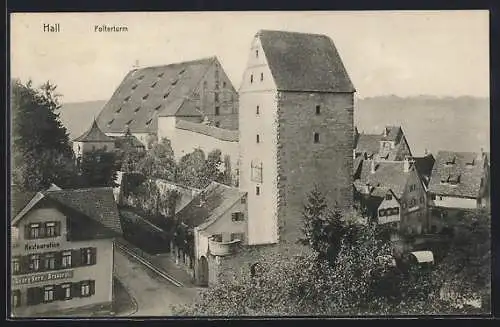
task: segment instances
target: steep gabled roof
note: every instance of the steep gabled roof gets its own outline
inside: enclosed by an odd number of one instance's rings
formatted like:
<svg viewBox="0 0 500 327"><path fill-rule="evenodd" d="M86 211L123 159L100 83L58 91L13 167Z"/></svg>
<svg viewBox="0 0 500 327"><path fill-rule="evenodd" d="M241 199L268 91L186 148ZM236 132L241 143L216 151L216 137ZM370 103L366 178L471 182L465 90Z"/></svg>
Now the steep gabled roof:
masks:
<svg viewBox="0 0 500 327"><path fill-rule="evenodd" d="M345 68L341 58L332 40L325 35L280 31L262 30L257 33L259 37L270 69L278 89L282 91L341 92L356 92Z"/></svg>
<svg viewBox="0 0 500 327"><path fill-rule="evenodd" d="M105 105L98 118L100 124L105 132L123 133L128 125L132 133L139 133L156 132L158 116L175 116L185 101L195 101L194 94L200 82L210 67L217 61L216 56L197 60L152 67L148 67L130 71L126 76L109 101ZM193 112L197 116L202 114Z"/></svg>
<svg viewBox="0 0 500 327"><path fill-rule="evenodd" d="M111 137L106 135L99 127L96 120L94 120L90 128L83 134L79 137L74 140L76 142L114 142L114 139Z"/></svg>
<svg viewBox="0 0 500 327"><path fill-rule="evenodd" d="M53 200L62 205L78 212L101 224L105 227L119 234L123 234L117 208L112 191L111 187L103 187L101 188L73 189L59 190L55 188L36 193L29 203L18 212L16 216L13 215L12 224L14 225L38 203L44 198Z"/></svg>
<svg viewBox="0 0 500 327"><path fill-rule="evenodd" d="M244 195L239 189L214 182L212 182L186 206L176 214L176 218L191 228L193 228L216 219Z"/></svg>
<svg viewBox="0 0 500 327"><path fill-rule="evenodd" d="M382 140L389 141L399 142L399 139L402 135L403 134L402 129L400 126L387 126L386 125L385 130L382 136Z"/></svg>
<svg viewBox="0 0 500 327"><path fill-rule="evenodd" d="M484 166L484 161L480 153L470 152L461 152L439 151L433 168L429 185L429 191L435 194L449 196L455 196L462 197L475 198L480 197L481 181L485 173ZM457 178L459 182L454 185L447 182Z"/></svg>
<svg viewBox="0 0 500 327"><path fill-rule="evenodd" d="M369 156L373 155L378 153L380 148L380 142L381 136L376 134L366 134L363 133L359 134L357 139L357 143L355 146L356 152L361 153L365 153Z"/></svg>
<svg viewBox="0 0 500 327"><path fill-rule="evenodd" d="M371 172L372 161L370 160L363 161L359 182L364 184L368 184L374 187L384 187L392 190L396 197L400 198L403 194L410 172L404 172L404 161L380 161L375 163L375 173Z"/></svg>
<svg viewBox="0 0 500 327"><path fill-rule="evenodd" d="M362 133L356 135L354 148L356 153L365 154L370 158L371 157L393 161L398 160L402 160L407 156L411 156L411 150L406 147L403 130L400 126L386 126L381 134L368 134ZM395 143L394 148L386 149L381 150L380 143L382 141L391 141Z"/></svg>
<svg viewBox="0 0 500 327"><path fill-rule="evenodd" d="M434 156L431 154L429 154L422 157L413 157L414 163L415 161L415 166L420 176L424 177L424 180L427 187L431 176L432 170L434 166L435 160Z"/></svg>

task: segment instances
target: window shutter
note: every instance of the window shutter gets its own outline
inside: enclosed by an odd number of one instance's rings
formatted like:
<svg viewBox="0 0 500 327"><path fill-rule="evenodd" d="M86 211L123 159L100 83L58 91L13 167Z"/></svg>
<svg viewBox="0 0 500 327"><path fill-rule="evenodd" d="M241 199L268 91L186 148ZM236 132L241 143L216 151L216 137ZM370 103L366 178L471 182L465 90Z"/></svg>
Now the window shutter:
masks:
<svg viewBox="0 0 500 327"><path fill-rule="evenodd" d="M55 222L56 237L57 236L61 236L61 223L62 222L59 221Z"/></svg>
<svg viewBox="0 0 500 327"><path fill-rule="evenodd" d="M42 287L38 287L34 289L36 290L35 291L34 304L38 304L43 302L44 296L44 289Z"/></svg>
<svg viewBox="0 0 500 327"><path fill-rule="evenodd" d="M20 258L20 273L28 273L30 270L30 266L29 268L30 262L29 256L23 256L21 257Z"/></svg>
<svg viewBox="0 0 500 327"><path fill-rule="evenodd" d="M92 252L91 259L91 263L92 265L96 264L97 250L94 246L94 248L91 248L91 254Z"/></svg>
<svg viewBox="0 0 500 327"><path fill-rule="evenodd" d="M72 250L72 267L78 267L82 265L82 260L81 262L82 257L82 253L81 249L76 249L78 250Z"/></svg>
<svg viewBox="0 0 500 327"><path fill-rule="evenodd" d="M30 228L28 224L24 226L25 235L25 239L29 240L30 238Z"/></svg>
<svg viewBox="0 0 500 327"><path fill-rule="evenodd" d="M71 294L73 298L77 297L81 297L81 282L71 283Z"/></svg>
<svg viewBox="0 0 500 327"><path fill-rule="evenodd" d="M64 300L65 298L65 290L60 283L59 285L55 285L54 290L54 300Z"/></svg>
<svg viewBox="0 0 500 327"><path fill-rule="evenodd" d="M60 269L62 266L62 252L56 252L55 255L55 267L56 269Z"/></svg>
<svg viewBox="0 0 500 327"><path fill-rule="evenodd" d="M90 295L94 295L95 293L95 282L94 280L90 280L89 283L90 287L89 285L89 293Z"/></svg>
<svg viewBox="0 0 500 327"><path fill-rule="evenodd" d="M27 291L27 304L30 305L34 304L34 288L28 288Z"/></svg>

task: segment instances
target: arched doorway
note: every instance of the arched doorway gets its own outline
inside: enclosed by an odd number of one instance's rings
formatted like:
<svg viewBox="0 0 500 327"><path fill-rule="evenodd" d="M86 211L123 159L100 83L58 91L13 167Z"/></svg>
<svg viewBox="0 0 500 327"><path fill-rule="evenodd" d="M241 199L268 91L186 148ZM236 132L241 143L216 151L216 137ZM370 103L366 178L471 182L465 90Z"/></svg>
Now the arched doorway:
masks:
<svg viewBox="0 0 500 327"><path fill-rule="evenodd" d="M208 286L209 276L209 270L207 258L205 256L201 256L199 260L198 267L198 282L200 286Z"/></svg>

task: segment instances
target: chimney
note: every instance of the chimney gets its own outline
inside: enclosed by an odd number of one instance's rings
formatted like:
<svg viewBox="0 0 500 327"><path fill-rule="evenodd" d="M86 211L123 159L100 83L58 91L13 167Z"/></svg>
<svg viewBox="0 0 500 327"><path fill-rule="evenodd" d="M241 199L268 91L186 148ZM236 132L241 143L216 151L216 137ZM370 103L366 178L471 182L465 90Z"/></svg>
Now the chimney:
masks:
<svg viewBox="0 0 500 327"><path fill-rule="evenodd" d="M384 128L383 136L386 137L387 137L388 133L388 129L389 128L385 127Z"/></svg>
<svg viewBox="0 0 500 327"><path fill-rule="evenodd" d="M370 170L372 174L374 174L376 169L375 162L375 161L373 158L371 161L371 170Z"/></svg>
<svg viewBox="0 0 500 327"><path fill-rule="evenodd" d="M425 148L424 153L424 155L428 155L428 150L429 149Z"/></svg>

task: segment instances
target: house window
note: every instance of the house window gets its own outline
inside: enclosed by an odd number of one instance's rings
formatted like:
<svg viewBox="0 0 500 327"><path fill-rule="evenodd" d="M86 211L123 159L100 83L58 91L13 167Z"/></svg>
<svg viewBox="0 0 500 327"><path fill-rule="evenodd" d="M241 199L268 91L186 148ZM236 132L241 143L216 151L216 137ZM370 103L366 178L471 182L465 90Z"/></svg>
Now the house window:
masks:
<svg viewBox="0 0 500 327"><path fill-rule="evenodd" d="M60 235L60 224L57 222L49 222L45 223L46 236L49 237L55 237ZM104 150L106 150L106 146L105 145Z"/></svg>
<svg viewBox="0 0 500 327"><path fill-rule="evenodd" d="M320 113L320 105L316 105L316 115L319 115Z"/></svg>
<svg viewBox="0 0 500 327"><path fill-rule="evenodd" d="M226 86L226 82L224 80L223 82L223 88L227 87Z"/></svg>
<svg viewBox="0 0 500 327"><path fill-rule="evenodd" d="M243 221L244 219L244 214L241 212L235 212L233 213L232 214L232 221Z"/></svg>
<svg viewBox="0 0 500 327"><path fill-rule="evenodd" d="M215 234L211 236L212 241L217 242L222 242L222 234Z"/></svg>
<svg viewBox="0 0 500 327"><path fill-rule="evenodd" d="M253 74L251 74L250 77L250 83L253 83Z"/></svg>
<svg viewBox="0 0 500 327"><path fill-rule="evenodd" d="M319 143L320 141L320 137L319 133L315 132L314 135L314 143Z"/></svg>
<svg viewBox="0 0 500 327"><path fill-rule="evenodd" d="M231 241L233 241L238 240L243 241L244 235L243 233L231 233Z"/></svg>
<svg viewBox="0 0 500 327"><path fill-rule="evenodd" d="M29 238L32 239L36 239L42 237L41 235L40 226L38 223L33 223L29 225Z"/></svg>
<svg viewBox="0 0 500 327"><path fill-rule="evenodd" d="M11 302L11 306L14 307L19 307L21 304L21 295L20 290L14 290L12 291Z"/></svg>
<svg viewBox="0 0 500 327"><path fill-rule="evenodd" d="M410 206L412 207L416 205L416 199L412 199L410 202Z"/></svg>
<svg viewBox="0 0 500 327"><path fill-rule="evenodd" d="M44 287L44 302L50 302L54 301L54 286L48 286Z"/></svg>
<svg viewBox="0 0 500 327"><path fill-rule="evenodd" d="M258 186L256 186L256 195L260 195L260 187Z"/></svg>
<svg viewBox="0 0 500 327"><path fill-rule="evenodd" d="M62 284L61 286L63 299L70 299L72 298L71 291L71 284Z"/></svg>
<svg viewBox="0 0 500 327"><path fill-rule="evenodd" d="M256 51L255 49L255 55L257 59L259 55L259 53L258 48Z"/></svg>
<svg viewBox="0 0 500 327"><path fill-rule="evenodd" d="M256 143L260 143L260 136L258 133L256 136Z"/></svg>
<svg viewBox="0 0 500 327"><path fill-rule="evenodd" d="M82 249L82 263L85 265L91 265L96 263L96 249L94 248L84 248L86 249Z"/></svg>
<svg viewBox="0 0 500 327"><path fill-rule="evenodd" d="M380 217L385 216L386 216L386 210L384 209L380 209L379 211L379 215Z"/></svg>
<svg viewBox="0 0 500 327"><path fill-rule="evenodd" d="M242 204L245 204L246 202L246 197L242 197L240 200L241 205Z"/></svg>
<svg viewBox="0 0 500 327"><path fill-rule="evenodd" d="M16 257L12 259L12 273L15 274L19 273L20 271L20 259Z"/></svg>
<svg viewBox="0 0 500 327"><path fill-rule="evenodd" d="M215 108L215 116L219 116L220 114L220 108L221 107L217 106Z"/></svg>
<svg viewBox="0 0 500 327"><path fill-rule="evenodd" d="M432 194L431 197L432 200L436 200L436 195L434 194Z"/></svg>
<svg viewBox="0 0 500 327"><path fill-rule="evenodd" d="M91 295L90 288L90 282L88 281L83 281L82 283L81 281L80 291L80 295L83 297L87 297Z"/></svg>
<svg viewBox="0 0 500 327"><path fill-rule="evenodd" d="M45 270L52 270L56 269L55 260L55 254L51 253L47 254L46 254L44 258L44 264Z"/></svg>
<svg viewBox="0 0 500 327"><path fill-rule="evenodd" d="M259 115L260 113L260 108L258 104L256 107L256 114Z"/></svg>
<svg viewBox="0 0 500 327"><path fill-rule="evenodd" d="M388 200L392 200L392 195L390 194L386 194L385 199Z"/></svg>
<svg viewBox="0 0 500 327"><path fill-rule="evenodd" d="M72 263L71 258L72 258L71 253L71 251L65 251L63 252L62 253L61 264L63 268L67 268L71 267Z"/></svg>
<svg viewBox="0 0 500 327"><path fill-rule="evenodd" d="M258 163L254 163L252 160L251 165L251 180L255 182L262 183L263 177L263 173L262 175L263 170L263 166L262 162Z"/></svg>
<svg viewBox="0 0 500 327"><path fill-rule="evenodd" d="M260 75L260 81L263 81L263 77L264 77L262 72Z"/></svg>
<svg viewBox="0 0 500 327"><path fill-rule="evenodd" d="M220 127L220 122L215 122L215 127Z"/></svg>

